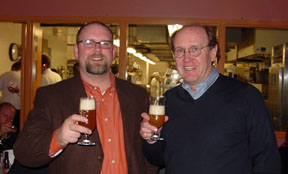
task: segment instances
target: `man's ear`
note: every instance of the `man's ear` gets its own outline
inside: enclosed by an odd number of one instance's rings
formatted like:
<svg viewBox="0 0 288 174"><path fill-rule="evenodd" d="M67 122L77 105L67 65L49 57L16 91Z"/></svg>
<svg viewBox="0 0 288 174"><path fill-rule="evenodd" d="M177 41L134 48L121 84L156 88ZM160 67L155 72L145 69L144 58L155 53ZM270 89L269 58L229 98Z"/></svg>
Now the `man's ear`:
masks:
<svg viewBox="0 0 288 174"><path fill-rule="evenodd" d="M75 59L79 61L79 60L78 51L79 53L78 49L78 45L76 43L73 47L73 50Z"/></svg>
<svg viewBox="0 0 288 174"><path fill-rule="evenodd" d="M214 48L213 47L210 51L210 54L211 62L213 62L217 60L217 59L218 45L215 45Z"/></svg>
<svg viewBox="0 0 288 174"><path fill-rule="evenodd" d="M115 45L113 45L113 51L112 49L113 53L113 59L114 61L115 57L117 49Z"/></svg>

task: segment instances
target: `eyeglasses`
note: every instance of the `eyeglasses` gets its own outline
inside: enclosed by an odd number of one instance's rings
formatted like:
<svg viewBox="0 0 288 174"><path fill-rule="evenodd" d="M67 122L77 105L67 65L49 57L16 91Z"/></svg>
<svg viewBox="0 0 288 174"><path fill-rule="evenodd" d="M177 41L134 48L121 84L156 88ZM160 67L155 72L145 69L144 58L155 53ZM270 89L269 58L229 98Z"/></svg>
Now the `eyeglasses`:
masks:
<svg viewBox="0 0 288 174"><path fill-rule="evenodd" d="M91 40L81 40L76 43L83 43L84 47L87 48L95 48L98 43L100 47L100 48L104 49L108 49L111 48L112 44L112 41L106 41L106 40L98 42Z"/></svg>
<svg viewBox="0 0 288 174"><path fill-rule="evenodd" d="M188 48L188 52L190 56L196 57L200 55L201 54L201 50L204 48L209 47L209 45L201 47L195 46L191 46L193 47ZM175 48L174 51L174 56L177 58L181 58L185 55L186 49L182 48Z"/></svg>

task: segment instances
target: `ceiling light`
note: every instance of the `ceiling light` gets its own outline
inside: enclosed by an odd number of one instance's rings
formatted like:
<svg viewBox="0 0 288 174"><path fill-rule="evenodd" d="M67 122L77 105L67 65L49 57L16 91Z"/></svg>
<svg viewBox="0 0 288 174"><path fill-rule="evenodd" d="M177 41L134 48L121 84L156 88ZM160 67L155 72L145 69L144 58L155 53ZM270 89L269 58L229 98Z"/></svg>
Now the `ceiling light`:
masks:
<svg viewBox="0 0 288 174"><path fill-rule="evenodd" d="M155 62L142 55L141 53L137 53L137 52L134 48L128 47L127 50L128 53L132 54L136 57L137 57L142 60L146 62L155 65L153 64L157 64ZM114 41L113 39L113 44L118 47L120 46L120 41L119 39L115 39Z"/></svg>
<svg viewBox="0 0 288 174"><path fill-rule="evenodd" d="M168 30L170 38L174 32L182 28L184 26L182 25L176 24L174 25L168 25Z"/></svg>
<svg viewBox="0 0 288 174"><path fill-rule="evenodd" d="M137 52L134 48L128 47L127 50L127 52L131 54L135 54Z"/></svg>
<svg viewBox="0 0 288 174"><path fill-rule="evenodd" d="M118 47L120 47L120 40L119 39L115 39L114 41L113 39L113 44Z"/></svg>

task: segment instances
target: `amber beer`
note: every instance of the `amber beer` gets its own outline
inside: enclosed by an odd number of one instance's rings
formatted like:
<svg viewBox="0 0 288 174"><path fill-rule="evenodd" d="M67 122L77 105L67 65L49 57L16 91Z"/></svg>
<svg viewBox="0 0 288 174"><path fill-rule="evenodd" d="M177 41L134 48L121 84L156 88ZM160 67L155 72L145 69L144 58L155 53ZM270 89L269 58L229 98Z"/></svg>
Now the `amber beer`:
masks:
<svg viewBox="0 0 288 174"><path fill-rule="evenodd" d="M163 105L150 105L149 108L149 112L150 118L149 123L154 126L158 128L162 127L163 123L164 125L165 119L165 106Z"/></svg>
<svg viewBox="0 0 288 174"><path fill-rule="evenodd" d="M81 98L80 103L80 115L85 116L87 119L88 117L88 122L84 123L85 122L79 122L78 124L85 127L90 128L88 129L94 130L96 126L96 109L95 100L92 98Z"/></svg>

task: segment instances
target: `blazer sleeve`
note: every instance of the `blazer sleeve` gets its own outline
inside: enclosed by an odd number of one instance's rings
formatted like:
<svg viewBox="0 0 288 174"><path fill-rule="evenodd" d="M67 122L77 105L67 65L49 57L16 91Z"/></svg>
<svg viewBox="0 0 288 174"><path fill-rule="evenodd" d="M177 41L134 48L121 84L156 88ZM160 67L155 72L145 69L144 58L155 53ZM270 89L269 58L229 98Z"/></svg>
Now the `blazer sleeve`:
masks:
<svg viewBox="0 0 288 174"><path fill-rule="evenodd" d="M51 103L47 103L48 93L45 88L39 88L36 93L34 103L34 107L28 116L24 127L22 131L17 138L16 142L14 146L14 151L15 157L20 164L30 167L37 167L45 165L49 163L52 159L49 155L49 148L52 136L54 131L51 127L50 117L53 115L48 107Z"/></svg>

